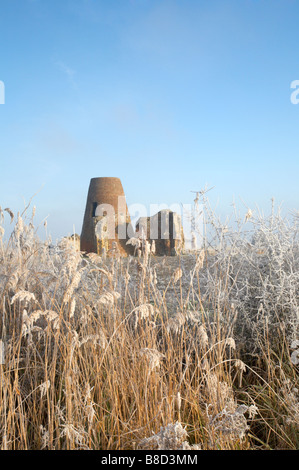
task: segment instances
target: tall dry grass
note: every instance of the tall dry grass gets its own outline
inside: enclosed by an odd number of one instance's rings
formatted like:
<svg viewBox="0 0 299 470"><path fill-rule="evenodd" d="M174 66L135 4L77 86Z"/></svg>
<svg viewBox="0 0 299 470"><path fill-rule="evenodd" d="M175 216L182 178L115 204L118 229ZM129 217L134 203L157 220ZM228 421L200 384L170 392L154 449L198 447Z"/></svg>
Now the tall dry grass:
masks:
<svg viewBox="0 0 299 470"><path fill-rule="evenodd" d="M5 217L12 217L13 232L5 241L3 225L0 229L0 336L4 349L4 358L0 367L0 444L2 449L290 449L298 449L299 402L298 397L298 327L299 273L298 214L288 221L273 209L268 218L250 211L242 218L236 212L224 223L219 221L204 195L205 233L202 250L171 258L156 258L146 245L141 257L120 258L116 250L105 257L81 255L70 240L64 238L56 246L37 237L33 213L29 216L27 211L16 216L9 210L0 211L1 223Z"/></svg>

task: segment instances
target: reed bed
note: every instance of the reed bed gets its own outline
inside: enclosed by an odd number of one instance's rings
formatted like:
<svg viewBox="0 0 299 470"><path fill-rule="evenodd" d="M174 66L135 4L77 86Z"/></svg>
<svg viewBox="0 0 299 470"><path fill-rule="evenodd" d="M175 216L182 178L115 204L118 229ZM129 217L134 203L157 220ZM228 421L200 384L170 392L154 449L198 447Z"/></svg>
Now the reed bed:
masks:
<svg viewBox="0 0 299 470"><path fill-rule="evenodd" d="M273 207L269 218L249 210L244 218L235 213L222 224L204 196L205 230L201 249L175 257L156 257L146 243L139 257L121 258L116 249L104 256L80 254L72 240L66 238L53 245L50 239L41 240L34 225L34 208L15 215L8 209L0 210L0 336L1 340L0 391L0 449L5 450L41 450L89 449L94 450L162 449L203 450L298 449L299 402L298 398L299 316L299 274L298 213L285 218ZM6 240L2 220L11 218L12 233Z"/></svg>

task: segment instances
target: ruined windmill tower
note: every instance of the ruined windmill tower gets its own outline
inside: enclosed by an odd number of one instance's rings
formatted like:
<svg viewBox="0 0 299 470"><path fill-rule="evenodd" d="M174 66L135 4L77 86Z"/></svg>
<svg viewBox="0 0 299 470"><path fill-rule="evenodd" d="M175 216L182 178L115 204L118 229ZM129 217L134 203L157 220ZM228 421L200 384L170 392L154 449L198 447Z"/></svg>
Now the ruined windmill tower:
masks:
<svg viewBox="0 0 299 470"><path fill-rule="evenodd" d="M128 226L131 226L130 216L127 208L124 191L120 179L113 177L100 177L91 179L89 187L85 212L80 240L80 250L88 253L92 252L102 254L103 250L107 252L113 248L117 248L121 255L125 256L130 253L132 247L126 244L128 237Z"/></svg>

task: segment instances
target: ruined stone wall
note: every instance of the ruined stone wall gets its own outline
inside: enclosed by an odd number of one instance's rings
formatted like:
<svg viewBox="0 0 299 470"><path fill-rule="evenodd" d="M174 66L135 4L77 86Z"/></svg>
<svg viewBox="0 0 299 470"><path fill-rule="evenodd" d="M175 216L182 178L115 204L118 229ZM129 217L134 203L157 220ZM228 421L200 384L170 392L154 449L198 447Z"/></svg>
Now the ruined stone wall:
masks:
<svg viewBox="0 0 299 470"><path fill-rule="evenodd" d="M136 225L136 230L140 236L144 235L147 240L151 242L155 240L156 255L161 256L165 255L168 256L174 256L183 252L185 243L183 229L180 216L176 213L169 210L163 210L150 217L143 217L139 219Z"/></svg>

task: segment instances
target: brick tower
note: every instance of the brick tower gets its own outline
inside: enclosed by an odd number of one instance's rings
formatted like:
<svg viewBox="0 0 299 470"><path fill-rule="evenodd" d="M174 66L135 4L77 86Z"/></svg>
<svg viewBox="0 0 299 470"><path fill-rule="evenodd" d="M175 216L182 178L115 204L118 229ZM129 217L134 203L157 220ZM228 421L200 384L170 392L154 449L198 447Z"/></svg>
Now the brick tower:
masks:
<svg viewBox="0 0 299 470"><path fill-rule="evenodd" d="M132 231L130 216L127 208L124 191L120 179L113 177L100 177L98 178L92 178L90 182L87 199L80 241L80 250L88 253L92 252L100 254L105 250L108 253L112 248L116 247L122 256L126 256L131 253L132 249L131 245L125 245L129 238L128 233L128 226Z"/></svg>

